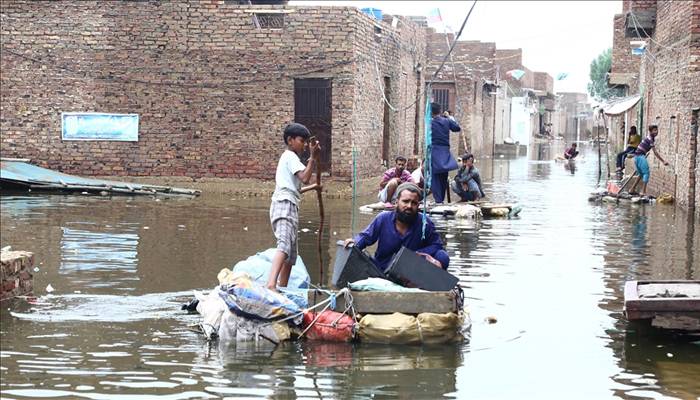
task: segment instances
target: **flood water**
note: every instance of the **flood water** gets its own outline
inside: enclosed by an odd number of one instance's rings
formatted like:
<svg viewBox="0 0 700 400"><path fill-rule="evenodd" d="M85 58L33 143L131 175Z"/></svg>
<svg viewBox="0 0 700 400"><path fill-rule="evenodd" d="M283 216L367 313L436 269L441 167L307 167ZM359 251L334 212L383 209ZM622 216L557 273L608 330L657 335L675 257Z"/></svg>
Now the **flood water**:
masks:
<svg viewBox="0 0 700 400"><path fill-rule="evenodd" d="M473 323L470 342L433 346L396 346L302 342L279 345L252 344L218 347L187 328L198 319L179 310L180 304L190 299L192 290L213 288L218 271L275 244L268 221L268 198L238 200L210 195L195 200L47 195L8 195L1 197L1 245L34 252L36 260L35 282L36 302L18 301L2 303L0 338L0 394L7 399L48 398L118 399L262 398L412 398L527 399L690 398L700 397L700 337L662 335L643 326L628 324L622 314L624 281L638 279L700 279L700 223L673 206L655 205L638 206L588 203L587 196L596 186L598 170L594 153L588 148L574 170L550 160L563 149L546 146L534 147L528 157L477 160L490 200L519 203L524 207L519 218L460 221L438 217L434 219L452 257L450 271L460 277ZM350 200L327 201L323 246L326 265L334 252L334 243L365 227L373 215L353 212ZM314 196L307 196L301 207L300 253L316 283L320 281L317 251L318 212ZM373 202L374 198L359 199L355 206ZM485 318L494 316L498 322L489 325Z"/></svg>

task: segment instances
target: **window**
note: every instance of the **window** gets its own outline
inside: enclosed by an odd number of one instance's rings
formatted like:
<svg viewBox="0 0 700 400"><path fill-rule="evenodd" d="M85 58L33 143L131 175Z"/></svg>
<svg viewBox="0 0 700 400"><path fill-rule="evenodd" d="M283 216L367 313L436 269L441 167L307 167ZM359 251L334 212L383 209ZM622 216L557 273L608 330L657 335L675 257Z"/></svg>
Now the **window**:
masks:
<svg viewBox="0 0 700 400"><path fill-rule="evenodd" d="M433 89L433 101L441 105L443 112L450 109L449 103L450 105L449 98L449 89Z"/></svg>
<svg viewBox="0 0 700 400"><path fill-rule="evenodd" d="M257 27L263 29L282 29L284 26L284 14L276 13L255 13L253 16L253 24ZM257 18L257 23L255 22Z"/></svg>

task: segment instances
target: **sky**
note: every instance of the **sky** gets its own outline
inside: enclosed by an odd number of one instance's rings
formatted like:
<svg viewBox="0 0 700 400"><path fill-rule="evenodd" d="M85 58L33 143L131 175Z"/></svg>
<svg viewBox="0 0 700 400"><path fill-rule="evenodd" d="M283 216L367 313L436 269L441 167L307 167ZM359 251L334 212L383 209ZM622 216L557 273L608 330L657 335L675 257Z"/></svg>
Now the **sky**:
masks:
<svg viewBox="0 0 700 400"><path fill-rule="evenodd" d="M622 0L610 1L494 1L480 0L476 5L459 40L478 40L486 42L495 42L498 49L523 48L523 65L531 70L547 72L555 79L554 92L586 92L591 61L606 49L612 47L613 37L613 16L622 11ZM438 8L447 27L457 32L473 1L329 1L290 1L289 5L335 5L377 8L391 15L428 15L433 9ZM567 73L568 77L560 81L556 80L559 73ZM442 32L443 25L430 23L435 28Z"/></svg>

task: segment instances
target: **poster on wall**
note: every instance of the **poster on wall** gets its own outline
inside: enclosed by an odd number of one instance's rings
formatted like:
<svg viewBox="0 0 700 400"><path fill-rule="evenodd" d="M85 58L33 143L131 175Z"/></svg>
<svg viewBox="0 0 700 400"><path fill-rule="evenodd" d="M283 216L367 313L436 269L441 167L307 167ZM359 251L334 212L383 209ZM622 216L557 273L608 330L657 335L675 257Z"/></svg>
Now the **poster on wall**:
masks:
<svg viewBox="0 0 700 400"><path fill-rule="evenodd" d="M113 141L138 141L138 130L139 118L138 114L89 113L71 112L65 112L61 114L62 120L62 140Z"/></svg>

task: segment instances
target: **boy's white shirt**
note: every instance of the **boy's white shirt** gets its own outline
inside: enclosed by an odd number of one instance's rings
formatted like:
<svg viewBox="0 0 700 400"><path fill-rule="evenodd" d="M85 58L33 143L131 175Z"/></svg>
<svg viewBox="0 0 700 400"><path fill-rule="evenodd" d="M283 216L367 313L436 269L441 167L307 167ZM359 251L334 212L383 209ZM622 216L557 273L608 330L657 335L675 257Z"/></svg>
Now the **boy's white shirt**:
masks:
<svg viewBox="0 0 700 400"><path fill-rule="evenodd" d="M275 190L272 197L272 201L279 201L288 200L297 205L300 203L300 192L302 181L296 176L296 172L303 171L306 167L300 160L297 154L287 148L281 156L277 166L275 179L276 183Z"/></svg>

